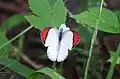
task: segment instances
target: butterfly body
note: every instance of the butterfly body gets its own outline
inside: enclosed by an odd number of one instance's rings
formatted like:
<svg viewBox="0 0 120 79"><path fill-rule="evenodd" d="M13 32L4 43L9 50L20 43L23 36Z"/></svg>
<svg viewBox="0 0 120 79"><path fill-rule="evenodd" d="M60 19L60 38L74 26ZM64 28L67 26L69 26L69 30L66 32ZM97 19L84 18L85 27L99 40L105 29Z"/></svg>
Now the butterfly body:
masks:
<svg viewBox="0 0 120 79"><path fill-rule="evenodd" d="M62 24L59 29L55 28L52 28L48 27L42 30L41 33L41 40L44 41L45 41L44 46L47 47L47 52L48 58L52 61L62 62L63 61L67 58L68 54L68 50L72 50L73 47L76 46L77 43L79 42L80 38L79 34L76 32L69 30L71 29L65 26L67 25L63 24Z"/></svg>

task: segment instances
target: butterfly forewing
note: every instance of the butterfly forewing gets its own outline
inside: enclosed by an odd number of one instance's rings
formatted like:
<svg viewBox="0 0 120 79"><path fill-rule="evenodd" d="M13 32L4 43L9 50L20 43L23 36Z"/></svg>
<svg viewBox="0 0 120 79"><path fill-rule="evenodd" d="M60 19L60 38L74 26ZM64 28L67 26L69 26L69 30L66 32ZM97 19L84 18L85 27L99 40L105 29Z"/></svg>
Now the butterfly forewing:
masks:
<svg viewBox="0 0 120 79"><path fill-rule="evenodd" d="M47 27L45 28L41 31L40 37L41 35L41 40L44 41L46 40L49 30L53 27Z"/></svg>
<svg viewBox="0 0 120 79"><path fill-rule="evenodd" d="M61 62L65 60L68 55L68 49L71 50L73 45L73 33L70 31L66 31L62 34L62 38L60 42L58 54L57 59L58 62Z"/></svg>
<svg viewBox="0 0 120 79"><path fill-rule="evenodd" d="M47 48L47 52L48 58L52 61L56 61L57 57L58 50L59 42L59 33L58 29L54 28L51 28L48 33L47 37L45 41L45 46L49 48Z"/></svg>
<svg viewBox="0 0 120 79"><path fill-rule="evenodd" d="M80 37L78 33L79 32L73 31L72 30L73 34L73 45L74 47L78 44L80 40Z"/></svg>

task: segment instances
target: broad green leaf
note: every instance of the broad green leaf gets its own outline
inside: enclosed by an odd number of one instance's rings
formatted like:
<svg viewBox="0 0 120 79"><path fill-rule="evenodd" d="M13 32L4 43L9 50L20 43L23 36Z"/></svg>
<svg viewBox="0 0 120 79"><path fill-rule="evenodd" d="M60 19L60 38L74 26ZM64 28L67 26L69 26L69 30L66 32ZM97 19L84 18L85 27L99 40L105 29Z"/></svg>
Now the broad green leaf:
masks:
<svg viewBox="0 0 120 79"><path fill-rule="evenodd" d="M28 0L29 4L29 7L32 11L34 13L39 16L39 17L43 19L43 17L44 19L46 15L50 15L51 10L51 6L50 8L49 4L47 0Z"/></svg>
<svg viewBox="0 0 120 79"><path fill-rule="evenodd" d="M27 78L30 74L34 73L35 71L30 68L25 66L17 61L13 59L7 59L5 60L0 60L0 64L5 66L6 67L7 67L19 74ZM40 79L40 78L39 77L39 79Z"/></svg>
<svg viewBox="0 0 120 79"><path fill-rule="evenodd" d="M120 29L118 19L116 15L112 12L111 11L104 8L103 9L102 14L98 27L98 29L105 32L116 33L120 33ZM97 7L93 8L89 9L89 10L77 15L73 15L72 17L76 19L76 20L80 22L88 25L94 28L95 28L95 24L97 19L98 19L99 9L100 8Z"/></svg>
<svg viewBox="0 0 120 79"><path fill-rule="evenodd" d="M8 46L1 48L3 49L0 49L0 59L7 58L8 56L9 51L12 49L12 45L10 44L6 45ZM5 43L9 41L8 40L5 36L4 32L0 32L0 47Z"/></svg>
<svg viewBox="0 0 120 79"><path fill-rule="evenodd" d="M44 68L42 69L41 69L35 72L43 73L49 76L53 79L66 79L59 74L57 73L52 69L48 68Z"/></svg>
<svg viewBox="0 0 120 79"><path fill-rule="evenodd" d="M47 0L49 4L51 7L52 9L56 1L59 1L57 0Z"/></svg>
<svg viewBox="0 0 120 79"><path fill-rule="evenodd" d="M33 11L34 15L30 15L26 16L25 17L30 24L35 26L36 28L41 29L42 29L48 26L57 27L58 27L62 24L65 24L66 17L67 11L64 6L64 4L62 0L52 1L53 2L51 5L50 1L46 0L34 0L36 1L32 0L29 0L30 9Z"/></svg>
<svg viewBox="0 0 120 79"><path fill-rule="evenodd" d="M65 7L64 8L64 4L62 0L57 0L53 8L53 18L52 18L54 23L52 23L56 26L54 27L58 27L62 24L65 24L67 13L67 11Z"/></svg>
<svg viewBox="0 0 120 79"><path fill-rule="evenodd" d="M0 30L4 31L5 30L9 28L17 25L23 22L24 20L24 15L26 14L17 14L13 16L4 21L0 26Z"/></svg>
<svg viewBox="0 0 120 79"><path fill-rule="evenodd" d="M34 15L29 15L25 16L25 17L29 23L39 29L42 29L48 26L48 25L52 25L51 24L46 22L47 21L44 21L40 18Z"/></svg>
<svg viewBox="0 0 120 79"><path fill-rule="evenodd" d="M42 27L44 27L44 25L49 25L50 23L50 26L52 22L51 17L51 7L50 7L48 2L46 1L48 0L28 0L29 2L30 7L29 5L30 8L33 12L34 13L38 16L38 19L37 20L39 21L35 22L36 21L35 18L30 20L32 20L31 22L28 17L28 19L26 19L30 22L34 23L35 25L37 22L38 26L35 27L39 29ZM33 18L33 15L32 16ZM34 17L35 17L35 16L34 15ZM33 21L34 22L32 22L32 21Z"/></svg>
<svg viewBox="0 0 120 79"><path fill-rule="evenodd" d="M120 10L116 10L114 11L113 12L118 16L120 16Z"/></svg>

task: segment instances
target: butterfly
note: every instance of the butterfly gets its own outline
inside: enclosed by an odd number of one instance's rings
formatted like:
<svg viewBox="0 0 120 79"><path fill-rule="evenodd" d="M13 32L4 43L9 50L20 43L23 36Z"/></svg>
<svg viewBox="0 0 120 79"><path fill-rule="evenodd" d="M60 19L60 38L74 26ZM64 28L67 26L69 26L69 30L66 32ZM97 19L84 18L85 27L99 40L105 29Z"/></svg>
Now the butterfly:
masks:
<svg viewBox="0 0 120 79"><path fill-rule="evenodd" d="M67 26L65 24L61 24L59 28L60 29L49 27L47 27L42 30L41 29L40 37L41 35L41 40L45 43L43 43L46 48L47 46L47 54L48 58L52 61L62 62L63 61L67 58L68 54L68 50L72 50L72 48L76 46L80 40L80 38L79 34L75 31L71 31L69 27L65 27Z"/></svg>

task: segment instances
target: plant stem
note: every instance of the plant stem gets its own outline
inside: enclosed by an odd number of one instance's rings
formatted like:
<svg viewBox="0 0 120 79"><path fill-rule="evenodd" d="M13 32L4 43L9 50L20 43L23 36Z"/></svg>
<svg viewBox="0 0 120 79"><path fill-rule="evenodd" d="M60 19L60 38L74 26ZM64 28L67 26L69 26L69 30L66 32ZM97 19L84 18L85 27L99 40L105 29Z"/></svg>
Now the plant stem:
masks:
<svg viewBox="0 0 120 79"><path fill-rule="evenodd" d="M102 12L102 11L104 0L101 0L100 11L99 9L98 19L96 20L95 29L93 33L92 40L91 41L91 45L89 51L89 55L86 67L85 72L84 79L87 79L88 75L88 69L90 62L90 60L92 55L92 51L94 44L95 39L96 40L98 29L98 27L100 20Z"/></svg>
<svg viewBox="0 0 120 79"><path fill-rule="evenodd" d="M59 68L58 72L62 75L64 75L64 73L63 62L61 62L59 66Z"/></svg>
<svg viewBox="0 0 120 79"><path fill-rule="evenodd" d="M112 79L112 74L113 76L114 69L116 65L116 62L120 55L120 43L117 49L116 53L113 60L111 64L111 66L107 75L106 79Z"/></svg>
<svg viewBox="0 0 120 79"><path fill-rule="evenodd" d="M54 61L53 64L53 68L56 72L57 71L56 66L56 61Z"/></svg>
<svg viewBox="0 0 120 79"><path fill-rule="evenodd" d="M10 40L1 46L0 45L0 49L4 48L6 46L10 43L12 42L19 37L25 33L33 27L34 26L30 26L23 31Z"/></svg>

